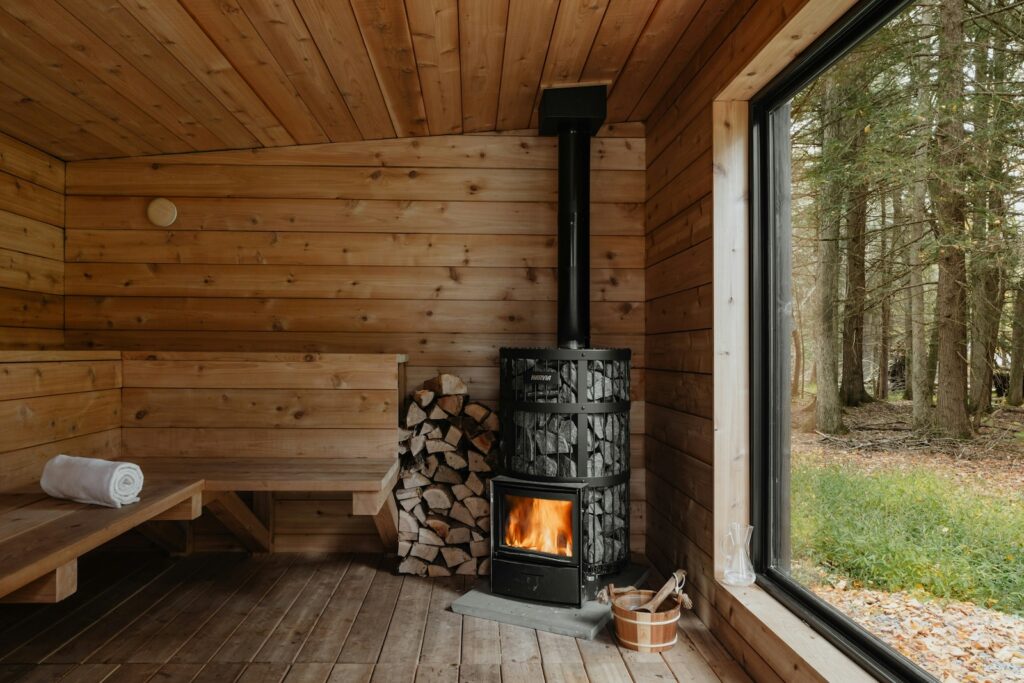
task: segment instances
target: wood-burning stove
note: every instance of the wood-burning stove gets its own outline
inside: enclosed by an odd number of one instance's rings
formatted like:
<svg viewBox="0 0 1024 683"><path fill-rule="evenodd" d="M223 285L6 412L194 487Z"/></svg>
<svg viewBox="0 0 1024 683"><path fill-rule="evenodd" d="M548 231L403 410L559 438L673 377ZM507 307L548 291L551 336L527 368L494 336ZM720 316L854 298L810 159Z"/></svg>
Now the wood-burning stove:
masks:
<svg viewBox="0 0 1024 683"><path fill-rule="evenodd" d="M600 128L605 116L605 85L544 90L540 108L540 134L559 136L558 277L558 348L523 349L503 348L500 353L503 476L492 480L492 540L491 589L495 594L577 606L594 595L602 577L625 569L629 558L629 429L630 351L626 349L594 349L590 346L589 193L590 138ZM570 549L546 542L564 537L571 530ZM533 512L524 518L516 516L520 505Z"/></svg>

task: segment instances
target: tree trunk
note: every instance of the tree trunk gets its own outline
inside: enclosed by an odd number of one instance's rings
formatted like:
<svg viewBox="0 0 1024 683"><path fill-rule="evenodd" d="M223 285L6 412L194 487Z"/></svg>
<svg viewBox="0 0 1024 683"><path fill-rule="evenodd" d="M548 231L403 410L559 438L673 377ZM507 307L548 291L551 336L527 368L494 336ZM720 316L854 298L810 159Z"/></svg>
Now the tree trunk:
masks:
<svg viewBox="0 0 1024 683"><path fill-rule="evenodd" d="M1005 297L1005 249L1004 232L1007 220L1004 193L1008 188L1006 132L1012 124L1012 108L1000 97L980 94L975 96L975 148L973 155L985 176L976 180L974 192L975 208L972 226L972 256L970 266L971 284L972 340L970 350L970 405L975 427L979 428L983 417L990 411L995 354ZM976 80L997 84L1005 81L1007 59L1005 37L988 35L986 48L973 50Z"/></svg>
<svg viewBox="0 0 1024 683"><path fill-rule="evenodd" d="M858 183L851 191L848 199L847 224L846 300L843 317L842 370L841 397L845 406L857 406L871 399L864 387L863 359L864 355L864 329L866 286L865 258L868 187L863 183Z"/></svg>
<svg viewBox="0 0 1024 683"><path fill-rule="evenodd" d="M799 313L799 306L797 303L795 318L792 333L792 338L794 350L793 371L791 381L791 398L799 398L802 394L802 387L801 382L804 371L804 355L802 333L801 335L802 323Z"/></svg>
<svg viewBox="0 0 1024 683"><path fill-rule="evenodd" d="M911 384L913 407L912 428L919 431L931 430L933 417L932 400L932 386L934 371L930 366L929 336L926 329L925 295L923 281L921 250L925 232L926 211L925 200L925 183L923 179L915 182L913 193L911 236L911 243L908 253L910 289L909 302L911 322L910 349L908 361L908 380Z"/></svg>
<svg viewBox="0 0 1024 683"><path fill-rule="evenodd" d="M982 252L972 265L972 341L970 349L970 396L969 401L976 428L982 418L991 408L991 392L995 350L1004 297L1002 277L997 259L993 254Z"/></svg>
<svg viewBox="0 0 1024 683"><path fill-rule="evenodd" d="M904 328L905 332L904 351L904 382L903 399L912 401L914 398L913 385L913 352L912 352L914 332L912 317L912 311L909 298L904 307Z"/></svg>
<svg viewBox="0 0 1024 683"><path fill-rule="evenodd" d="M967 383L967 340L965 319L966 315L966 261L963 249L954 244L947 244L940 248L937 310L939 337L938 341L937 420L936 426L951 437L964 438L971 436L972 430L966 407Z"/></svg>
<svg viewBox="0 0 1024 683"><path fill-rule="evenodd" d="M929 400L934 403L935 391L935 387L938 375L939 337L939 329L937 317L937 290L934 308L935 312L935 318L934 322L930 327L930 334L928 343L927 380L928 394Z"/></svg>
<svg viewBox="0 0 1024 683"><path fill-rule="evenodd" d="M910 346L908 362L908 381L911 385L912 405L912 426L914 430L926 432L931 430L934 416L932 402L935 368L934 358L937 363L937 343L934 355L931 348L931 337L928 333L922 252L929 217L927 208L928 140L927 135L921 135L915 154L916 177L911 188L911 210L910 245L908 252L909 305L911 322ZM930 121L932 116L929 106L930 97L922 85L917 92L916 110L921 121ZM923 80L923 74L917 77Z"/></svg>
<svg viewBox="0 0 1024 683"><path fill-rule="evenodd" d="M1006 401L1009 405L1018 406L1024 404L1024 283L1018 283L1014 296L1014 301L1012 323L1012 342L1009 379L1009 384Z"/></svg>
<svg viewBox="0 0 1024 683"><path fill-rule="evenodd" d="M817 392L815 407L816 425L819 432L834 434L843 432L842 409L839 392L837 346L836 341L840 254L839 250L841 185L838 179L830 178L824 182L818 204L819 216L818 257L816 261L816 283L813 319L816 364L815 369ZM823 104L826 124L823 129L822 157L835 151L837 134L834 112L835 86L830 77L825 76Z"/></svg>
<svg viewBox="0 0 1024 683"><path fill-rule="evenodd" d="M938 347L938 362L937 427L951 437L970 438L972 430L966 407L967 386L966 261L963 245L966 235L966 207L964 161L964 128L963 113L964 87L963 0L942 0L939 10L939 56L937 70L939 117L935 135L937 156L935 192L933 196L938 222L939 242L937 314L939 332Z"/></svg>
<svg viewBox="0 0 1024 683"><path fill-rule="evenodd" d="M903 317L903 400L913 400L912 356L913 338L912 292L910 278L910 261L909 252L917 246L913 243L911 231L907 229L907 219L902 188L898 188L892 192L893 210L893 222L896 227L898 238L894 236L894 244L898 239L907 277L900 282L905 294L902 307Z"/></svg>
<svg viewBox="0 0 1024 683"><path fill-rule="evenodd" d="M885 400L889 398L889 341L892 312L891 305L891 295L887 290L891 283L892 275L891 254L888 253L889 243L886 222L886 208L887 196L883 194L880 198L881 204L881 219L880 254L882 282L883 289L879 315L879 333L877 343L877 369L875 385L875 398Z"/></svg>
<svg viewBox="0 0 1024 683"><path fill-rule="evenodd" d="M890 353L889 344L891 316L891 305L889 296L885 296L881 302L880 325L880 334L878 346L878 371L877 376L875 398L884 400L889 398L889 357Z"/></svg>

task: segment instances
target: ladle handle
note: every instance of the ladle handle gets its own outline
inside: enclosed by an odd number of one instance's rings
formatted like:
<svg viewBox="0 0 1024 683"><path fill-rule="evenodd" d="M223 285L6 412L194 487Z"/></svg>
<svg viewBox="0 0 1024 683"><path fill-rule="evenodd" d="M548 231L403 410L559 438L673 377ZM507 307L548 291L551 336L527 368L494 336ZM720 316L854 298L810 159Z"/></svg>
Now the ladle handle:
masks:
<svg viewBox="0 0 1024 683"><path fill-rule="evenodd" d="M656 611L657 607L670 595L678 590L685 578L685 571L681 569L674 572L664 585L652 599L646 603L636 608L634 611L647 611L652 613Z"/></svg>

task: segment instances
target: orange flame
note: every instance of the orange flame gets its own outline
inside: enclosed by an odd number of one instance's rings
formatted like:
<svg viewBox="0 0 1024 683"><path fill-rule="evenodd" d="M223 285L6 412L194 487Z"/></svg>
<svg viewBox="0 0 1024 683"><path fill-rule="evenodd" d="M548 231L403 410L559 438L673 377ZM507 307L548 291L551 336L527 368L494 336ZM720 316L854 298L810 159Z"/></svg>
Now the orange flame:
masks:
<svg viewBox="0 0 1024 683"><path fill-rule="evenodd" d="M572 501L505 495L508 512L505 534L505 544L512 547L569 557L573 555Z"/></svg>

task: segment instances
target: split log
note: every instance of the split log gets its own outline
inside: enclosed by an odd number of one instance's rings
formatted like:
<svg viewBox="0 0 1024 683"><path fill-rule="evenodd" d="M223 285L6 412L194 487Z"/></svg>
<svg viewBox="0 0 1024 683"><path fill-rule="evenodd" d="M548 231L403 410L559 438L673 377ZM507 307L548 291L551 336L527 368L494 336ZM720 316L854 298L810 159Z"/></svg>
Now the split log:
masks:
<svg viewBox="0 0 1024 683"><path fill-rule="evenodd" d="M478 562L476 558L472 558L461 565L457 568L456 573L458 575L477 575L478 571Z"/></svg>
<svg viewBox="0 0 1024 683"><path fill-rule="evenodd" d="M426 443L427 452L431 454L442 453L455 450L455 446L442 439L429 439Z"/></svg>
<svg viewBox="0 0 1024 683"><path fill-rule="evenodd" d="M443 518L437 515L429 515L426 521L426 525L439 537L447 541L449 534L451 530L451 526L449 522Z"/></svg>
<svg viewBox="0 0 1024 683"><path fill-rule="evenodd" d="M406 416L406 428L412 428L426 420L427 414L417 403L414 402L409 404Z"/></svg>
<svg viewBox="0 0 1024 683"><path fill-rule="evenodd" d="M469 403L464 407L463 412L479 424L483 423L490 411L488 408L478 403Z"/></svg>
<svg viewBox="0 0 1024 683"><path fill-rule="evenodd" d="M403 487L407 489L411 489L429 485L432 482L425 476L418 472L414 472L407 474L402 477Z"/></svg>
<svg viewBox="0 0 1024 683"><path fill-rule="evenodd" d="M482 473L491 472L491 467L487 462L485 457L477 452L471 451L469 454L469 468L471 472Z"/></svg>
<svg viewBox="0 0 1024 683"><path fill-rule="evenodd" d="M490 453L494 443L494 437L492 433L488 431L484 431L470 438L472 443L481 453L486 455Z"/></svg>
<svg viewBox="0 0 1024 683"><path fill-rule="evenodd" d="M456 446L457 447L462 439L463 431L454 425L452 425L449 429L444 438L444 440L453 446L453 451ZM465 462L464 458L462 462Z"/></svg>
<svg viewBox="0 0 1024 683"><path fill-rule="evenodd" d="M418 535L419 525L414 516L403 510L399 510L399 531L411 532Z"/></svg>
<svg viewBox="0 0 1024 683"><path fill-rule="evenodd" d="M471 534L471 530L467 527L454 527L450 529L445 541L450 545L465 544L470 543L472 539Z"/></svg>
<svg viewBox="0 0 1024 683"><path fill-rule="evenodd" d="M411 556L421 559L427 562L432 562L437 556L440 549L438 546L415 543L412 545Z"/></svg>
<svg viewBox="0 0 1024 683"><path fill-rule="evenodd" d="M461 378L454 375L445 373L424 382L423 388L430 390L441 396L456 395L464 395L468 393L467 387Z"/></svg>
<svg viewBox="0 0 1024 683"><path fill-rule="evenodd" d="M454 451L452 452L445 453L445 460L448 466L456 470L465 470L468 466L468 462L466 457L459 453Z"/></svg>
<svg viewBox="0 0 1024 683"><path fill-rule="evenodd" d="M453 503L449 488L434 485L423 491L423 499L432 510L447 510L451 508Z"/></svg>
<svg viewBox="0 0 1024 683"><path fill-rule="evenodd" d="M474 518L477 518L489 516L490 512L490 506L487 500L474 496L461 501L468 509Z"/></svg>
<svg viewBox="0 0 1024 683"><path fill-rule="evenodd" d="M432 403L435 395L434 392L427 389L419 389L414 394L414 399L421 407L426 408Z"/></svg>
<svg viewBox="0 0 1024 683"><path fill-rule="evenodd" d="M440 546L444 545L444 541L433 529L426 527L421 527L418 531L418 542L425 545Z"/></svg>
<svg viewBox="0 0 1024 683"><path fill-rule="evenodd" d="M449 484L453 485L461 483L463 480L460 474L446 465L440 465L437 469L433 478L434 482Z"/></svg>
<svg viewBox="0 0 1024 683"><path fill-rule="evenodd" d="M466 507L462 502L456 502L451 507L449 514L452 518L471 526L475 525L476 520Z"/></svg>
<svg viewBox="0 0 1024 683"><path fill-rule="evenodd" d="M459 547L444 547L439 550L444 559L446 566L451 567L460 566L472 558L466 551Z"/></svg>
<svg viewBox="0 0 1024 683"><path fill-rule="evenodd" d="M427 575L427 563L420 559L415 557L408 557L403 560L399 566L399 572L403 574L409 574L421 576Z"/></svg>
<svg viewBox="0 0 1024 683"><path fill-rule="evenodd" d="M431 455L426 458L425 463L422 470L422 474L429 479L433 477L439 464L439 458L435 455Z"/></svg>
<svg viewBox="0 0 1024 683"><path fill-rule="evenodd" d="M447 395L437 399L437 406L449 415L457 416L461 413L464 399L464 395Z"/></svg>

